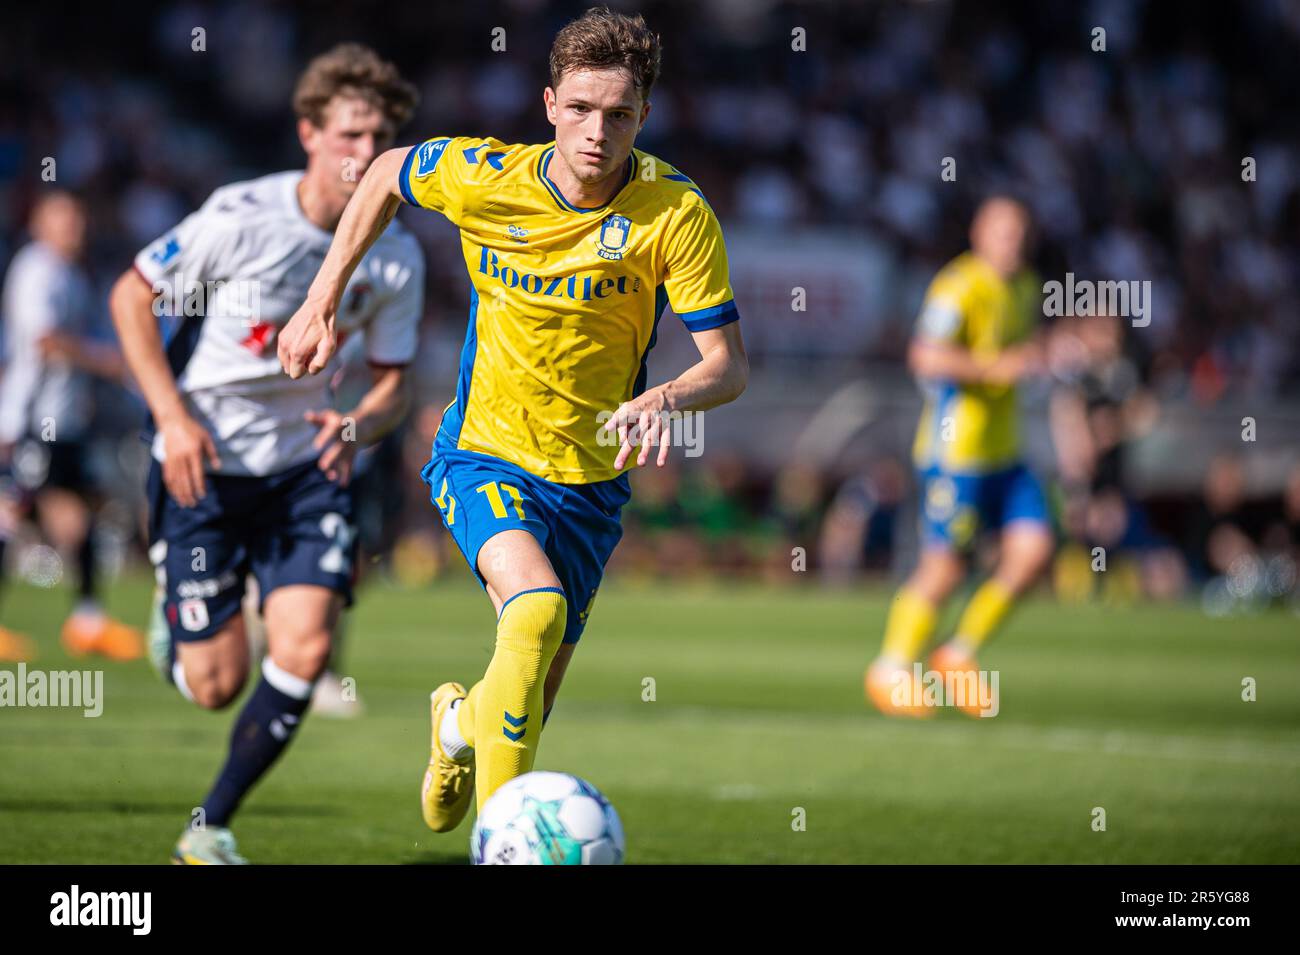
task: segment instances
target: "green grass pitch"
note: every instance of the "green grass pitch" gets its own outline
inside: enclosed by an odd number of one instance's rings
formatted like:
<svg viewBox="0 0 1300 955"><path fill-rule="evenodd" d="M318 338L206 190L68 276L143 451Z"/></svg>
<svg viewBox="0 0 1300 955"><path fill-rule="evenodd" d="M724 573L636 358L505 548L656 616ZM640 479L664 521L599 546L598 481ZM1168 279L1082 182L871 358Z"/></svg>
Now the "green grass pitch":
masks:
<svg viewBox="0 0 1300 955"><path fill-rule="evenodd" d="M878 592L611 582L603 589L542 743L538 767L572 772L591 780L611 798L625 823L629 863L1073 862L1172 863L1300 862L1300 621L1284 613L1210 621L1191 607L1073 608L1035 601L1020 609L981 662L1001 674L1002 713L976 722L950 710L925 723L888 721L865 708L861 690L862 668L878 644L888 595ZM241 850L255 863L465 863L471 820L451 835L432 835L421 823L417 792L428 750L428 694L440 681L477 679L489 657L494 622L488 601L467 579L416 592L377 583L364 589L352 618L343 675L354 677L368 712L354 722L310 718L283 760L253 793L234 823ZM62 709L0 709L0 863L161 863L216 773L234 711L200 712L155 678L148 665L69 661L54 637L68 596L12 584L4 594L5 624L38 638L44 670L104 666L104 712L96 720ZM114 586L110 608L133 623L144 623L150 583L140 577ZM1257 680L1257 702L1241 700L1245 677ZM1106 831L1093 831L1094 807L1105 809ZM807 823L802 832L792 825L800 808Z"/></svg>

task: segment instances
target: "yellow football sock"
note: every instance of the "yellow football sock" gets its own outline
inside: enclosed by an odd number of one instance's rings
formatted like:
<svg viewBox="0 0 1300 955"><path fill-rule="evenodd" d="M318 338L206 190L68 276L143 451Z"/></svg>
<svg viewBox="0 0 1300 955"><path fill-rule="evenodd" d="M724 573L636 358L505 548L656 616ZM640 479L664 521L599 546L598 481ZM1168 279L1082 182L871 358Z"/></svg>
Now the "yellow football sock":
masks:
<svg viewBox="0 0 1300 955"><path fill-rule="evenodd" d="M531 770L537 750L543 719L545 676L561 644L566 625L567 605L564 595L557 587L521 592L506 602L499 617L495 652L478 687L478 698L473 705L477 803L480 810L494 791L504 783Z"/></svg>
<svg viewBox="0 0 1300 955"><path fill-rule="evenodd" d="M986 642L1006 617L1014 603L1015 597L1012 591L995 578L991 578L978 588L963 611L956 629L954 643L972 655Z"/></svg>
<svg viewBox="0 0 1300 955"><path fill-rule="evenodd" d="M483 683L482 679L471 687L465 699L463 699L457 708L457 726L462 737L470 747L474 747L475 733L475 716L478 700Z"/></svg>
<svg viewBox="0 0 1300 955"><path fill-rule="evenodd" d="M930 638L936 625L937 608L921 595L904 587L895 596L888 616L881 655L900 664L907 664L917 660Z"/></svg>

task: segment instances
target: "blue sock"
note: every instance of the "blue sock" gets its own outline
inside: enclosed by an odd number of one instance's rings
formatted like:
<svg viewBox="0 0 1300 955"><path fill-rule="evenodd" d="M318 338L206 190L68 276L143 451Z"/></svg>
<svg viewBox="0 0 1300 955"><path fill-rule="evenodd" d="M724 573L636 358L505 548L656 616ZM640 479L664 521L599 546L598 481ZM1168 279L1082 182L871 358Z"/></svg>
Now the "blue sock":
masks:
<svg viewBox="0 0 1300 955"><path fill-rule="evenodd" d="M203 804L205 825L225 827L245 795L266 772L289 744L310 702L312 684L279 668L268 657L263 662L263 675L236 720L231 734L228 758Z"/></svg>

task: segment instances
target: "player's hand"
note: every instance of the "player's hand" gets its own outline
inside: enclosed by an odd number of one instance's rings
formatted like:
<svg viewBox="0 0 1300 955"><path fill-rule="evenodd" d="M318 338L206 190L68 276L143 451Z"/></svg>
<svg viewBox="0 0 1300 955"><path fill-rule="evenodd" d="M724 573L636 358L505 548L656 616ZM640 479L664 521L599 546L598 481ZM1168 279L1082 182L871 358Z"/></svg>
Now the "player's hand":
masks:
<svg viewBox="0 0 1300 955"><path fill-rule="evenodd" d="M283 370L293 379L301 378L304 373L314 375L324 370L334 353L337 345L332 310L327 310L308 299L294 314L278 335L277 354Z"/></svg>
<svg viewBox="0 0 1300 955"><path fill-rule="evenodd" d="M58 361L73 362L77 356L78 352L76 339L72 336L62 332L50 332L39 339L37 346L42 358L47 361Z"/></svg>
<svg viewBox="0 0 1300 955"><path fill-rule="evenodd" d="M1042 349L1035 343L1024 343L1005 350L987 366L983 374L984 383L996 386L1010 386L1024 378L1039 373L1043 363Z"/></svg>
<svg viewBox="0 0 1300 955"><path fill-rule="evenodd" d="M320 428L312 446L321 451L317 464L329 480L336 481L342 487L346 487L350 480L355 456L358 450L358 443L355 439L355 423L337 411L331 409L320 411L309 411L304 414L306 420ZM350 433L345 433L345 428L350 424Z"/></svg>
<svg viewBox="0 0 1300 955"><path fill-rule="evenodd" d="M187 414L181 414L159 424L165 457L162 466L164 484L170 494L183 508L194 507L206 493L204 465L206 460L215 469L221 466L212 437L204 427Z"/></svg>
<svg viewBox="0 0 1300 955"><path fill-rule="evenodd" d="M617 469L623 469L633 447L641 447L637 457L637 467L644 466L648 460L651 447L659 446L656 464L660 468L666 464L671 440L671 420L669 416L670 408L661 388L654 388L620 406L604 426L606 431L616 431L620 446L613 465Z"/></svg>

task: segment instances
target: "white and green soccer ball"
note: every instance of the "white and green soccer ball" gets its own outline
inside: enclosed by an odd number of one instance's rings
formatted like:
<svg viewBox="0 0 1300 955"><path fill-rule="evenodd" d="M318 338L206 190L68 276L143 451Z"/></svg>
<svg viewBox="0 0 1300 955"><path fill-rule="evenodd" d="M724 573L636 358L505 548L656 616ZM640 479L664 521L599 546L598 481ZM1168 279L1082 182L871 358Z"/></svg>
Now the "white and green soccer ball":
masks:
<svg viewBox="0 0 1300 955"><path fill-rule="evenodd" d="M474 865L595 865L622 864L624 854L624 837L621 823L614 808L593 785L575 776L557 772L535 771L516 778L500 787L489 799L477 819L471 837L471 858Z"/></svg>

